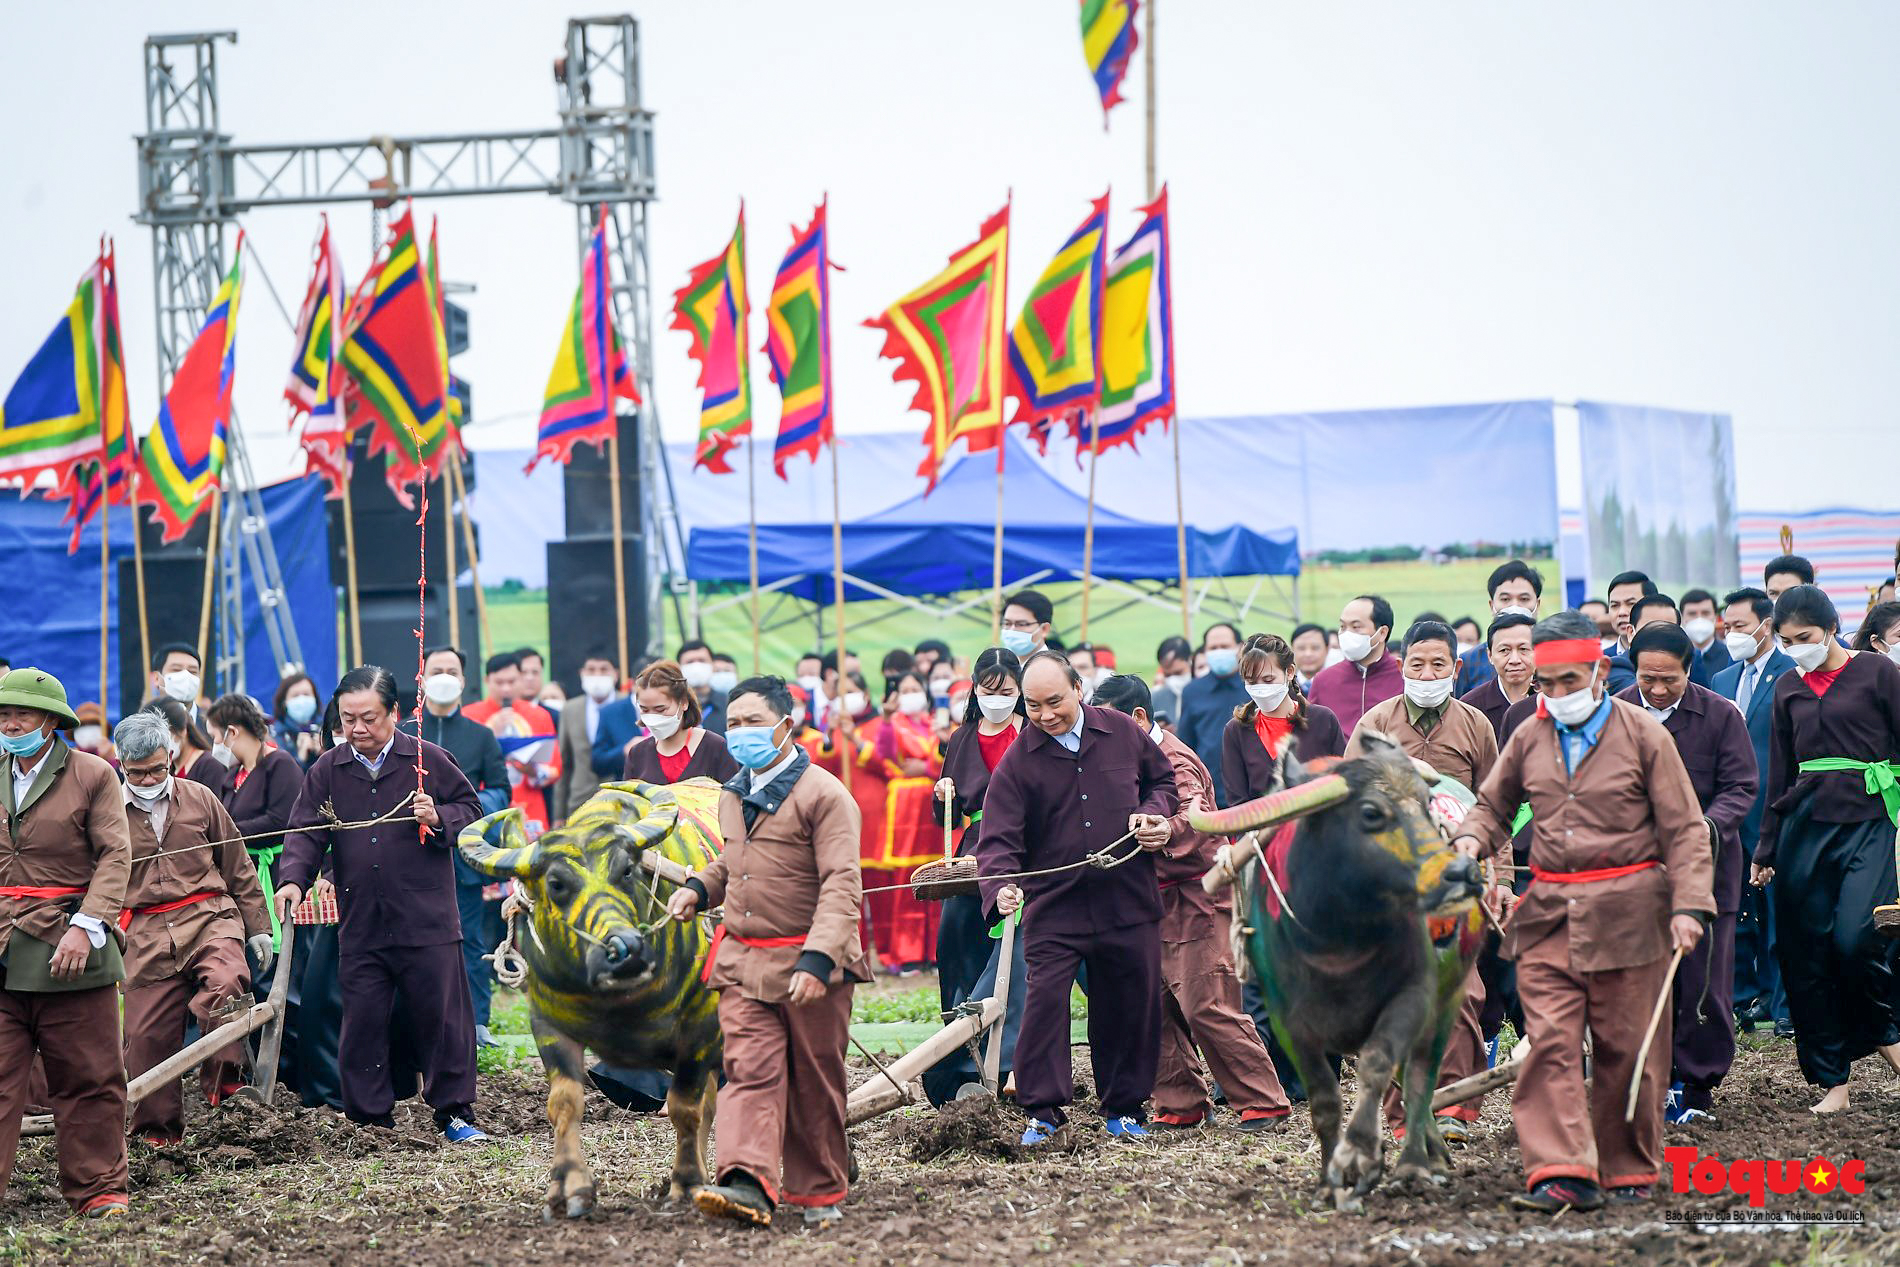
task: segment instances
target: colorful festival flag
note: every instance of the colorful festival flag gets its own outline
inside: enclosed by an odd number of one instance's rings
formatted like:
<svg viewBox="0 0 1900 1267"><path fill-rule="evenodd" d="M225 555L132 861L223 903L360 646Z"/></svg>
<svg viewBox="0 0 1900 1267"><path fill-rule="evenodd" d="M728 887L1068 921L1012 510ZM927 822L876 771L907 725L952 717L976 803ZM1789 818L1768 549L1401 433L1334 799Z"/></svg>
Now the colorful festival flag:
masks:
<svg viewBox="0 0 1900 1267"><path fill-rule="evenodd" d="M350 429L370 425L369 455L387 454L386 476L391 489L405 506L413 505L404 486L435 477L455 437L447 405L447 376L436 331L437 320L426 267L418 248L411 209L405 207L371 270L373 280L358 291L348 316L354 324L342 348L341 366L351 383L348 422Z"/></svg>
<svg viewBox="0 0 1900 1267"><path fill-rule="evenodd" d="M749 305L745 279L744 210L742 202L735 232L722 254L693 268L686 286L676 292L673 328L687 331L692 339L690 353L700 364L699 386L702 393L699 440L693 465L717 474L732 473L725 456L751 431L751 402L749 378Z"/></svg>
<svg viewBox="0 0 1900 1267"><path fill-rule="evenodd" d="M74 464L67 481L71 499L65 519L73 525L68 553L77 552L81 530L108 497L113 504L128 505L137 457L131 443L128 397L119 314L115 243L102 239L101 260L95 267L102 302L97 305L96 345L99 349L99 391L102 461Z"/></svg>
<svg viewBox="0 0 1900 1267"><path fill-rule="evenodd" d="M781 418L773 456L774 469L783 480L790 457L803 453L815 460L821 448L834 440L832 381L829 335L829 259L826 203L820 203L809 226L801 232L794 227L794 239L778 271L766 311L767 339L764 348L782 399Z"/></svg>
<svg viewBox="0 0 1900 1267"><path fill-rule="evenodd" d="M641 403L613 317L609 268L605 236L606 212L602 207L544 396L537 449L527 468L530 472L543 457L566 465L576 444L587 443L604 446L616 427L616 398Z"/></svg>
<svg viewBox="0 0 1900 1267"><path fill-rule="evenodd" d="M85 463L96 467L102 459L105 416L101 336L106 298L107 260L104 251L81 278L69 306L0 404L0 478L19 479L28 490L42 474L52 473L57 492L72 492L79 486L73 468Z"/></svg>
<svg viewBox="0 0 1900 1267"><path fill-rule="evenodd" d="M244 235L240 231L230 269L211 302L203 326L178 365L161 405L158 420L144 441L140 501L154 505L166 544L181 539L221 485L234 379L236 322L241 298L241 269Z"/></svg>
<svg viewBox="0 0 1900 1267"><path fill-rule="evenodd" d="M1135 24L1140 0L1080 0L1080 21L1085 58L1100 97L1106 129L1109 109L1123 100L1120 89L1133 53L1139 42Z"/></svg>
<svg viewBox="0 0 1900 1267"><path fill-rule="evenodd" d="M330 486L331 496L340 496L343 479L347 477L347 430L336 392L342 383L337 360L339 323L343 307L342 275L324 215L316 250L312 274L296 325L296 352L284 394L291 407L292 426L300 414L305 419L300 440L306 454L308 468L321 474Z"/></svg>
<svg viewBox="0 0 1900 1267"><path fill-rule="evenodd" d="M1094 201L1090 214L1063 245L1029 293L1009 337L1010 390L1017 400L1012 422L1030 423L1031 434L1045 444L1049 419L1094 406L1101 393L1101 319L1107 262L1108 196Z"/></svg>
<svg viewBox="0 0 1900 1267"><path fill-rule="evenodd" d="M899 361L893 378L917 382L912 408L927 413L930 420L924 439L927 452L918 469L933 489L942 461L956 441L962 438L973 453L1000 444L1003 412L1009 205L983 224L978 239L955 254L943 272L863 324L887 332L880 355Z"/></svg>
<svg viewBox="0 0 1900 1267"><path fill-rule="evenodd" d="M1143 220L1132 237L1110 258L1104 305L1102 353L1103 385L1097 433L1097 452L1134 439L1149 422L1171 419L1175 411L1175 395L1171 314L1171 263L1167 211L1167 191L1165 185L1153 203L1141 209Z"/></svg>

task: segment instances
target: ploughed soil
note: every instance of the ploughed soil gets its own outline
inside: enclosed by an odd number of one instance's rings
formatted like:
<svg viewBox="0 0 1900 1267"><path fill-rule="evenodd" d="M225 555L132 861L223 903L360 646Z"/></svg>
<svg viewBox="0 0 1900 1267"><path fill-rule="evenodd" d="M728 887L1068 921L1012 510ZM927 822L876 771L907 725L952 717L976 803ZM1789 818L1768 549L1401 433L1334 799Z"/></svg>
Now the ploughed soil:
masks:
<svg viewBox="0 0 1900 1267"><path fill-rule="evenodd" d="M1584 1264L1637 1262L1875 1264L1900 1262L1900 1084L1874 1060L1858 1066L1854 1105L1836 1120L1814 1120L1788 1042L1746 1046L1717 1100L1717 1123L1668 1130L1667 1140L1729 1159L1864 1160L1866 1193L1768 1197L1769 1210L1859 1214L1859 1226L1725 1227L1671 1222L1688 1216L1731 1217L1748 1209L1743 1196L1660 1193L1650 1205L1548 1219L1505 1208L1522 1183L1506 1092L1487 1097L1477 1140L1457 1152L1451 1185L1422 1195L1380 1188L1359 1215L1335 1214L1313 1194L1318 1153L1302 1106L1279 1133L1243 1135L1223 1108L1214 1129L1159 1135L1149 1144L1112 1144L1096 1126L1086 1094L1057 1145L1027 1153L1015 1144L1024 1120L1012 1107L967 1100L943 1114L914 1107L861 1126L853 1134L863 1173L838 1226L808 1232L793 1212L768 1232L715 1224L654 1199L672 1157L672 1131L662 1117L625 1114L590 1092L583 1136L600 1181L600 1207L585 1220L543 1222L541 1197L550 1147L540 1075L530 1066L483 1077L478 1115L495 1140L487 1146L445 1146L417 1101L400 1106L396 1130L357 1127L326 1111L270 1109L242 1102L196 1117L182 1146L157 1152L134 1144L132 1214L108 1225L69 1219L57 1193L51 1140L26 1140L0 1218L0 1260L71 1263L560 1264L1046 1263L1055 1264L1449 1263ZM1078 1087L1089 1087L1086 1049L1075 1049ZM854 1079L874 1076L854 1055Z"/></svg>

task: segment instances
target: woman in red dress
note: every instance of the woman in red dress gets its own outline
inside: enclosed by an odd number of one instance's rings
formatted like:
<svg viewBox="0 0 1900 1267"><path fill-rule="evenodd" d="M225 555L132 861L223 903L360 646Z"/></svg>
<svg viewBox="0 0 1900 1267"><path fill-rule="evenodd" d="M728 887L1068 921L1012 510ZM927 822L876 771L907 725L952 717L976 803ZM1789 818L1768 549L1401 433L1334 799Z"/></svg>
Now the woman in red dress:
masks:
<svg viewBox="0 0 1900 1267"><path fill-rule="evenodd" d="M943 858L941 827L933 805L935 783L942 772L941 747L945 729L932 715L927 679L909 670L894 681L887 697L886 715L873 743L886 779L886 809L883 833L872 864L878 876L875 885L904 885L917 865ZM874 925L883 936L880 954L901 973L913 972L934 961L937 904L920 902L906 889L866 895L874 910Z"/></svg>
<svg viewBox="0 0 1900 1267"><path fill-rule="evenodd" d="M667 785L702 775L723 784L741 769L720 736L702 728L700 706L678 663L665 659L648 666L634 681L635 699L647 737L632 742L625 758L624 779Z"/></svg>

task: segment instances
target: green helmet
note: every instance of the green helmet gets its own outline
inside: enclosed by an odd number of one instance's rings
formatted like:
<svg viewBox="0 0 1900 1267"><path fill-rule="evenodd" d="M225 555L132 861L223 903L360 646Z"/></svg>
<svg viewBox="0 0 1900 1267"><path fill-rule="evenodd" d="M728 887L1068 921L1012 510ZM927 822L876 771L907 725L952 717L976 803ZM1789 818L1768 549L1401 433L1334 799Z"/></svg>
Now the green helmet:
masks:
<svg viewBox="0 0 1900 1267"><path fill-rule="evenodd" d="M58 679L42 670L30 667L14 668L0 679L0 707L13 706L38 709L51 715L67 726L78 726L78 719L69 706L65 689Z"/></svg>

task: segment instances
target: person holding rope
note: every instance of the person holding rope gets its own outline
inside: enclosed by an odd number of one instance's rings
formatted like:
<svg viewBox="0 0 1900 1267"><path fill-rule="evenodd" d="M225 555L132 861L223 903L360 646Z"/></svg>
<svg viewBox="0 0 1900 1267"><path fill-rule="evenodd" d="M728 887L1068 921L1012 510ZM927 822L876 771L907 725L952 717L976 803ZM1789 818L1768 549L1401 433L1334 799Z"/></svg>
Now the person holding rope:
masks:
<svg viewBox="0 0 1900 1267"><path fill-rule="evenodd" d="M1670 988L1672 946L1678 958L1694 948L1715 908L1708 832L1690 778L1667 731L1637 706L1608 697L1606 660L1593 623L1578 612L1561 612L1533 628L1539 710L1509 738L1453 845L1474 858L1509 848L1512 822L1524 802L1532 806L1530 865L1533 878L1505 932L1503 954L1515 960L1531 1051L1514 1086L1513 1111L1528 1188L1513 1199L1520 1208L1547 1213L1601 1208L1606 1198L1622 1205L1647 1201L1658 1175L1672 1038L1660 1006ZM1583 1049L1586 1028L1592 1041L1591 1087L1585 1088ZM1626 1092L1640 1079L1640 1094L1626 1110Z"/></svg>
<svg viewBox="0 0 1900 1267"><path fill-rule="evenodd" d="M472 1124L476 1086L474 1018L464 969L452 857L458 832L482 815L475 790L444 749L397 730L399 707L395 680L386 668L365 665L344 674L335 698L344 743L322 754L308 771L291 821L301 825L286 838L276 898L280 918L289 918L327 855L333 859L340 917L338 975L343 1001L339 1057L344 1113L355 1122L391 1126L394 1095L390 1062L392 1020L403 1016L424 1076L424 1096L446 1138L452 1143L480 1143L488 1138Z"/></svg>
<svg viewBox="0 0 1900 1267"><path fill-rule="evenodd" d="M1162 991L1160 924L1163 912L1153 856L1170 842L1169 819L1179 807L1173 766L1144 730L1125 714L1083 705L1080 677L1060 652L1042 650L1028 657L1022 678L1029 727L1004 756L990 780L977 856L986 918L1007 917L1026 907L1023 937L1028 986L1016 1056L1018 1102L1033 1118L1021 1139L1025 1147L1046 1143L1063 1123L1074 1085L1069 1049L1069 996L1079 967L1086 967L1090 987L1089 1046L1106 1128L1114 1138L1147 1139L1142 1108L1154 1090L1161 1039ZM1105 852L1114 855L1106 868L1089 861Z"/></svg>
<svg viewBox="0 0 1900 1267"><path fill-rule="evenodd" d="M60 1192L75 1211L88 1216L124 1214L128 1203L128 1174L124 1127L126 1077L118 1036L119 1000L115 986L124 976L117 923L127 888L130 855L125 807L117 778L105 760L73 749L58 731L78 724L60 681L39 669L17 668L0 678L0 790L6 812L0 822L0 1090L0 1190L4 1190L16 1158L22 1113L36 1056L42 1061L55 1123Z"/></svg>
<svg viewBox="0 0 1900 1267"><path fill-rule="evenodd" d="M246 945L263 973L274 959L269 912L259 878L237 826L220 801L204 785L175 777L165 720L152 712L137 712L121 720L112 736L120 757L132 853L131 880L119 925L126 937L125 1060L128 1077L137 1077L181 1049L189 1014L206 1033L220 1025L236 1000L252 988ZM132 1114L131 1133L153 1147L173 1146L183 1138L184 1104L176 1077L137 1102ZM243 1086L244 1044L236 1042L200 1064L200 1083L213 1107Z"/></svg>

